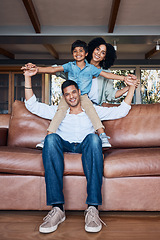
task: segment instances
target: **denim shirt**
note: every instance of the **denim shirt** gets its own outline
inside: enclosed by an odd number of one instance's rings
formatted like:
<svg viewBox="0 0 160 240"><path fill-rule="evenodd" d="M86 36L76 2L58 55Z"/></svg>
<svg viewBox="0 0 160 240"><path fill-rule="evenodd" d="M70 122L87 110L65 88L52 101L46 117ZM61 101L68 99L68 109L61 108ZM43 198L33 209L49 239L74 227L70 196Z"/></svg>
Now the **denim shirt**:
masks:
<svg viewBox="0 0 160 240"><path fill-rule="evenodd" d="M76 61L72 62L68 62L68 63L62 65L64 72L68 72L68 79L71 80L75 81L77 83L82 95L87 94L88 94L91 88L92 82L92 80L93 76L98 77L102 70L97 68L93 65L90 64L85 60L86 65L85 66L83 69L81 69L77 66Z"/></svg>

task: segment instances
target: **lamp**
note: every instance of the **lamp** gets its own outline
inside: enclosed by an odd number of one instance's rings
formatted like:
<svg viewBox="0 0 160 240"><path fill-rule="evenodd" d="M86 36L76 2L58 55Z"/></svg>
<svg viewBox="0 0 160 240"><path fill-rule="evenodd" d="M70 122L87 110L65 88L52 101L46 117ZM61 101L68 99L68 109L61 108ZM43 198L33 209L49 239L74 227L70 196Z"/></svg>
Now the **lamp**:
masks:
<svg viewBox="0 0 160 240"><path fill-rule="evenodd" d="M117 51L117 47L116 40L114 40L114 45L113 46L115 50L116 51Z"/></svg>
<svg viewBox="0 0 160 240"><path fill-rule="evenodd" d="M157 40L156 49L157 51L160 50L159 40L158 42Z"/></svg>

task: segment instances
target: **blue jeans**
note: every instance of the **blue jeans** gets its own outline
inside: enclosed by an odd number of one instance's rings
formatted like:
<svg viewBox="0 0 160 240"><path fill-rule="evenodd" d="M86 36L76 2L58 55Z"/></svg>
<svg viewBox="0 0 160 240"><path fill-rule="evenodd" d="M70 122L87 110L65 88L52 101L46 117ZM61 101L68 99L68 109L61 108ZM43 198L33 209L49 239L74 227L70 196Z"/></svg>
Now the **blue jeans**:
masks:
<svg viewBox="0 0 160 240"><path fill-rule="evenodd" d="M90 205L102 205L102 198L101 191L103 171L103 160L102 147L102 143L99 137L95 134L88 134L85 138L81 143L70 143L64 140L56 133L53 133L46 136L42 156L43 158L43 162L45 170L45 176L47 199L47 205L60 204L64 204L63 185L64 160L63 152L82 153L82 161L84 173L86 177L87 181L87 198L86 203Z"/></svg>

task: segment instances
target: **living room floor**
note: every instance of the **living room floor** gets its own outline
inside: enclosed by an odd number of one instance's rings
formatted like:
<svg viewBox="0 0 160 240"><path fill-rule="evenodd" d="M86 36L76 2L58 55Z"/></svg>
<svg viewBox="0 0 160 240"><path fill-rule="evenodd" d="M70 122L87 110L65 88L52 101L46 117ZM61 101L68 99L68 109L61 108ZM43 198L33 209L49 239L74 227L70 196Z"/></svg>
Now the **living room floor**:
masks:
<svg viewBox="0 0 160 240"><path fill-rule="evenodd" d="M107 227L103 226L103 229L98 233L89 233L85 232L84 227L84 211L66 211L66 221L59 225L58 229L54 233L46 234L41 234L38 230L39 226L42 222L43 217L49 212L45 211L0 211L0 240L35 240L39 239L52 240L93 240L160 240L160 212L100 212L100 216L107 225Z"/></svg>

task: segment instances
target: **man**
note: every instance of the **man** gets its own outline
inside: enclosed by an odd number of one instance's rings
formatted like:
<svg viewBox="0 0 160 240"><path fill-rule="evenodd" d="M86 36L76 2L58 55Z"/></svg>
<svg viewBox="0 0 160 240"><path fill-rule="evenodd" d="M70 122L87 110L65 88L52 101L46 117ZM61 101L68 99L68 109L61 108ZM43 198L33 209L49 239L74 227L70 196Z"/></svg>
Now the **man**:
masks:
<svg viewBox="0 0 160 240"><path fill-rule="evenodd" d="M80 98L80 91L77 84L74 81L68 80L62 84L62 93L69 107L68 111L66 116L60 125L56 133L50 134L45 138L44 146L42 155L45 171L45 175L47 199L47 205L51 205L52 209L44 219L44 222L39 226L39 231L43 233L49 233L55 231L60 223L62 223L65 219L65 213L63 207L64 202L63 189L63 181L64 161L63 152L82 153L82 162L84 171L87 181L87 198L86 202L88 206L85 217L85 230L88 232L99 232L102 227L102 221L99 217L98 206L102 204L101 188L102 184L103 168L102 141L94 132L94 129L88 117L81 107ZM34 74L33 72L25 71L25 104L27 109L33 113L43 118L52 119L57 109L57 106L49 106L43 103L38 103L34 94L33 93L31 85L31 78ZM131 85L124 101L119 107L105 108L106 107L94 106L101 120L117 119L127 115L131 107L130 105L134 94L135 86Z"/></svg>

